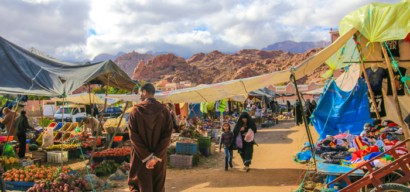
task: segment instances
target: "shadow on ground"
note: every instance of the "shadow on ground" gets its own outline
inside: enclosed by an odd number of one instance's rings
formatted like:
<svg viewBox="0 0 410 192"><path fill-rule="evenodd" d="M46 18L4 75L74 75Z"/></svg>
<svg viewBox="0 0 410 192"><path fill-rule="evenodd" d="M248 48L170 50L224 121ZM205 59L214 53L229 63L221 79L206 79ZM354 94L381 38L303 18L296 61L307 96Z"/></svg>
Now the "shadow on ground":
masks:
<svg viewBox="0 0 410 192"><path fill-rule="evenodd" d="M235 169L230 171L225 171L221 169L217 170L208 170L196 170L195 176L201 178L193 178L190 174L191 170L176 170L178 173L172 178L167 178L167 191L176 191L191 190L200 189L205 190L208 188L217 188L221 189L226 188L245 187L254 186L264 186L268 187L279 186L294 186L298 184L297 178L303 173L303 169L253 169L248 173L240 171L239 169ZM229 175L229 180L223 180L219 179L224 175ZM181 182L172 182L172 180L177 180Z"/></svg>

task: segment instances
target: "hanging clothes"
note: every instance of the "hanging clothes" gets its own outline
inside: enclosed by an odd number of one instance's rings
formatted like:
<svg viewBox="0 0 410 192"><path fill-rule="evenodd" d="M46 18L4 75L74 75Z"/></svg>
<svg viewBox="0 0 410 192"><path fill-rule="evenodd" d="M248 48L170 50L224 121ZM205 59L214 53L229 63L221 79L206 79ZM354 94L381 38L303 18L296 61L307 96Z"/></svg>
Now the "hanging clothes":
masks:
<svg viewBox="0 0 410 192"><path fill-rule="evenodd" d="M403 82L400 81L401 77L400 74L404 75L406 74L406 68L400 67L399 66L399 71L394 71L394 77L393 77L395 84L397 92L397 95L401 96L405 95L405 87L403 83ZM389 76L388 81L388 88L387 95L392 95L391 79ZM400 70L400 73L399 72Z"/></svg>

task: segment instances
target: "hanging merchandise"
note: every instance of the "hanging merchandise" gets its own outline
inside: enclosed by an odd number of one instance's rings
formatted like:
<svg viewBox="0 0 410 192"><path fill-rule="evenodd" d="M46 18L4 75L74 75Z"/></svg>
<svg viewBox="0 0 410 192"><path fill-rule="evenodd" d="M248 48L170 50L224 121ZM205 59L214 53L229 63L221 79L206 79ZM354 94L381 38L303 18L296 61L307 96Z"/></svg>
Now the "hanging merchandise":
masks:
<svg viewBox="0 0 410 192"><path fill-rule="evenodd" d="M181 111L180 104L175 104L175 113L176 115L180 115L181 113Z"/></svg>
<svg viewBox="0 0 410 192"><path fill-rule="evenodd" d="M400 67L399 66L399 70L394 70L394 75L393 79L396 87L397 93L397 95L401 96L405 95L405 89L404 84L401 80L401 78L400 74L406 74L406 68ZM391 82L390 83L391 78L389 76L388 81L388 88L387 95L392 95L392 91Z"/></svg>
<svg viewBox="0 0 410 192"><path fill-rule="evenodd" d="M201 112L206 114L207 112L208 114L208 106L207 108L208 103L206 102L202 102L200 105L200 110Z"/></svg>
<svg viewBox="0 0 410 192"><path fill-rule="evenodd" d="M222 99L224 100L220 100L219 103L218 109L220 113L223 113L225 111L226 105L226 99Z"/></svg>
<svg viewBox="0 0 410 192"><path fill-rule="evenodd" d="M374 93L374 99L376 103L375 105L377 108L378 114L379 112L380 117L384 117L386 116L386 112L385 107L384 100L383 96L381 92L376 92L378 93ZM372 107L370 107L370 114L372 118L377 118L377 116L374 108ZM368 98L369 102L369 106L372 106L372 101L369 93Z"/></svg>
<svg viewBox="0 0 410 192"><path fill-rule="evenodd" d="M389 54L390 58L391 56L396 57L400 57L399 45L399 41L397 40L393 40L391 41L386 41L387 47L390 51L391 54ZM382 52L382 56L384 59L384 55Z"/></svg>

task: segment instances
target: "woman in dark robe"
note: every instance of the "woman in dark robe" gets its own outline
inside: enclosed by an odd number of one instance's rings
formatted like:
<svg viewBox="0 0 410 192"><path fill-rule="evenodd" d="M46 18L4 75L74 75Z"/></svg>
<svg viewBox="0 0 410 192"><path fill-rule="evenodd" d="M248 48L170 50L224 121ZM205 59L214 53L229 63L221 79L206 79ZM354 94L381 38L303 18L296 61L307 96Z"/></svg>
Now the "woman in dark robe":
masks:
<svg viewBox="0 0 410 192"><path fill-rule="evenodd" d="M302 124L303 121L302 116L302 112L303 112L301 108L301 105L298 99L295 104L294 113L296 124L297 125Z"/></svg>
<svg viewBox="0 0 410 192"><path fill-rule="evenodd" d="M245 142L245 136L248 132L250 128L255 134L257 131L256 124L249 114L245 112L243 112L240 116L235 126L234 131L234 141L233 146L237 146L235 147L238 148L238 152L240 155L243 161L244 167L244 169L247 173L250 169L249 166L250 166L253 155L253 146L256 142L253 140L249 142ZM237 140L243 141L242 142L242 147L241 149L238 145Z"/></svg>

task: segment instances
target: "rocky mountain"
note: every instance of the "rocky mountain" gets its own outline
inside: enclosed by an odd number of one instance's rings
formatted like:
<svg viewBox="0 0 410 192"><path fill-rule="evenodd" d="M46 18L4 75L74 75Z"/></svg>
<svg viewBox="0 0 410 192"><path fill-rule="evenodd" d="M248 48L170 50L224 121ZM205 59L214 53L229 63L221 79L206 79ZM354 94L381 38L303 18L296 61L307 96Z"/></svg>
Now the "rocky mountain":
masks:
<svg viewBox="0 0 410 192"><path fill-rule="evenodd" d="M296 53L303 53L311 49L316 48L321 48L325 47L331 43L329 42L324 41L312 42L297 42L288 40L288 41L279 42L269 45L261 50L279 50L287 52Z"/></svg>
<svg viewBox="0 0 410 192"><path fill-rule="evenodd" d="M148 61L153 59L154 57L154 55L150 54L141 54L137 52L133 51L132 52L120 55L121 56L116 57L113 61L131 77L133 76L134 69L136 68L137 64L141 62L142 61Z"/></svg>
<svg viewBox="0 0 410 192"><path fill-rule="evenodd" d="M135 69L132 78L138 80L143 80L149 82L155 82L166 79L170 82L176 82L188 80L196 84L207 84L221 82L235 79L244 78L281 70L288 69L320 51L320 47L303 53L293 53L281 51L271 51L251 49L245 49L233 54L225 54L218 51L213 51L207 54L203 53L194 54L190 59L185 59L172 54L165 54L154 57L152 60L140 62Z"/></svg>
<svg viewBox="0 0 410 192"><path fill-rule="evenodd" d="M91 62L91 63L95 63L104 61L109 60L114 60L118 57L126 53L122 52L120 52L115 55L104 53L98 55L94 57L92 61Z"/></svg>

